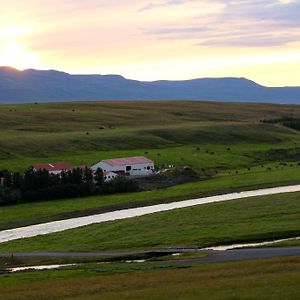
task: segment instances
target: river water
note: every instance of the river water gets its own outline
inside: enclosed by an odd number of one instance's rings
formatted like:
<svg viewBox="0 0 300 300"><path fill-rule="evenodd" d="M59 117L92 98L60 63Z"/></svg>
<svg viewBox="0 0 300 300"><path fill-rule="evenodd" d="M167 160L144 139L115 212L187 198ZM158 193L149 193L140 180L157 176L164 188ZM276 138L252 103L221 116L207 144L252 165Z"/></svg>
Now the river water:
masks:
<svg viewBox="0 0 300 300"><path fill-rule="evenodd" d="M46 223L2 231L0 233L0 243L2 243L18 239L34 237L40 235L44 235L76 228L93 224L125 219L161 212L168 211L176 209L183 208L206 204L233 200L253 197L285 193L300 192L300 185L296 185L294 186L289 186L261 189L257 190L226 194L189 200L182 201L143 207L122 210L105 213L83 217L74 218L65 220Z"/></svg>

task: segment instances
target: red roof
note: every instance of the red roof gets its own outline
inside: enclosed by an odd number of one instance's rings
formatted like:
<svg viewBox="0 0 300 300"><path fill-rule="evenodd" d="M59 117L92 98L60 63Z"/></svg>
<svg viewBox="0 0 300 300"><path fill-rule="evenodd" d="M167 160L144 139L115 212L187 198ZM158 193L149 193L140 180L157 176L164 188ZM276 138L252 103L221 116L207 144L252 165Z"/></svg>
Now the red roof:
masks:
<svg viewBox="0 0 300 300"><path fill-rule="evenodd" d="M65 163L61 162L63 163L50 163L38 164L34 164L33 167L36 170L46 170L50 172L57 171L68 170L72 169L72 165L68 164L69 163Z"/></svg>
<svg viewBox="0 0 300 300"><path fill-rule="evenodd" d="M154 162L145 157L139 156L141 157L135 157L119 158L115 159L103 160L102 162L106 163L112 166L122 166L139 164L152 163Z"/></svg>

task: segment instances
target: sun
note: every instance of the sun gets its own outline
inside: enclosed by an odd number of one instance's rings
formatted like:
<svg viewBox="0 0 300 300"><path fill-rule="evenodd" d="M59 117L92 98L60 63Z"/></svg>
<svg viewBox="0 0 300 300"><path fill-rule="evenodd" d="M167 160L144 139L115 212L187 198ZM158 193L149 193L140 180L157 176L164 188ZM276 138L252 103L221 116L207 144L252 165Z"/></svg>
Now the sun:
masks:
<svg viewBox="0 0 300 300"><path fill-rule="evenodd" d="M0 53L0 65L5 66L9 66L14 67L21 70L29 68L33 68L38 67L39 63L39 60L37 55L28 51L24 50L21 44L17 42L8 42L3 45L1 50Z"/></svg>
<svg viewBox="0 0 300 300"><path fill-rule="evenodd" d="M0 28L0 38L1 36L0 45L0 66L9 66L14 67L21 70L29 68L39 68L39 56L35 53L25 48L24 44L26 44L26 39L29 31L21 27L15 26L8 26L10 27Z"/></svg>

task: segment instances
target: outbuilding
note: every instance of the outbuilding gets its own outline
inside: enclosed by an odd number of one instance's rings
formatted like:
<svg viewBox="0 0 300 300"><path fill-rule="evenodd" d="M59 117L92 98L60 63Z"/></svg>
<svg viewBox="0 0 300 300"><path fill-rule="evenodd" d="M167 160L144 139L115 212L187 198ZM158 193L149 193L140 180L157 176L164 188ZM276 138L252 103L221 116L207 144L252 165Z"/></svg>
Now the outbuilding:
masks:
<svg viewBox="0 0 300 300"><path fill-rule="evenodd" d="M117 177L118 175L117 173L111 172L105 172L103 173L104 181L107 182Z"/></svg>
<svg viewBox="0 0 300 300"><path fill-rule="evenodd" d="M35 164L32 166L34 171L38 171L45 170L49 172L51 174L56 174L54 175L61 174L62 171L68 171L72 169L73 168L72 165L71 165L67 163L62 162L58 163L47 163Z"/></svg>
<svg viewBox="0 0 300 300"><path fill-rule="evenodd" d="M135 157L131 157L112 159L104 160L92 166L91 168L94 172L99 168L101 168L105 174L107 172L112 172L121 175L121 174L133 176L146 176L151 175L154 171L154 162L146 157L140 156Z"/></svg>

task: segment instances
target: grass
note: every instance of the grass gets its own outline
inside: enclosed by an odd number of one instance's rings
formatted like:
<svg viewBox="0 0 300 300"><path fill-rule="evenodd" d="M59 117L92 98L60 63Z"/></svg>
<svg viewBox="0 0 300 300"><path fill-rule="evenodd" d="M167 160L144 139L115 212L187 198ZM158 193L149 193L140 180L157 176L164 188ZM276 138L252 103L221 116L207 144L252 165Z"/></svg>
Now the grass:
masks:
<svg viewBox="0 0 300 300"><path fill-rule="evenodd" d="M64 161L77 165L90 165L103 159L126 156L145 155L154 160L157 165L168 164L179 166L191 165L202 178L211 177L207 180L184 184L163 189L136 193L31 203L0 208L0 230L32 224L125 208L180 200L228 192L262 187L300 183L300 133L277 124L262 124L259 120L280 118L286 116L300 118L300 106L285 105L197 102L137 102L103 102L6 105L0 106L0 169L6 168L15 171L22 171L34 163ZM299 288L300 258L285 258L194 267L186 269L151 268L147 271L126 268L116 271L99 270L99 266L67 270L0 275L0 290L1 300L24 299L77 299L233 299L298 299L300 295ZM237 200L225 203L212 204L86 227L55 234L1 244L0 251L16 252L29 251L79 251L122 250L177 246L192 246L203 247L217 244L243 242L299 236L300 232L300 193ZM20 261L16 263L27 264L36 260ZM292 241L287 245L300 245ZM6 264L7 260L0 260L0 264Z"/></svg>
<svg viewBox="0 0 300 300"><path fill-rule="evenodd" d="M134 155L142 155L146 152L157 164L168 163L179 165L191 164L197 169L205 167L240 167L249 164L255 164L259 154L274 149L292 149L300 144L300 135L295 131L276 124L262 124L259 120L290 115L295 117L300 116L300 109L296 106L287 106L256 104L189 102L178 102L106 102L34 104L28 104L5 106L0 106L0 168L7 168L17 171L22 171L34 163L66 160L76 165L91 164L104 158ZM232 153L227 153L227 146L235 147ZM206 150L217 153L215 155L207 155ZM194 151L200 146L201 152Z"/></svg>
<svg viewBox="0 0 300 300"><path fill-rule="evenodd" d="M123 220L92 225L63 232L5 243L0 245L0 252L6 252L67 251L87 251L118 250L148 249L173 246L200 247L241 242L247 242L291 237L300 235L300 193L293 193L251 198L199 206L154 214L131 219Z"/></svg>
<svg viewBox="0 0 300 300"><path fill-rule="evenodd" d="M6 105L0 106L0 169L5 168L21 172L33 163L44 162L66 161L75 165L92 164L102 159L135 155L145 155L154 160L156 165L171 164L178 166L190 165L197 171L200 177L208 180L184 184L163 189L136 193L42 202L30 203L0 208L0 230L15 227L131 207L174 201L239 190L270 186L300 183L300 168L298 164L300 155L300 134L296 131L277 124L263 124L260 120L279 118L285 116L300 118L300 108L296 106L261 104L190 102L139 102L135 102L96 102ZM289 162L285 167L280 162Z"/></svg>
<svg viewBox="0 0 300 300"><path fill-rule="evenodd" d="M237 175L232 169L231 175L226 171L220 173L213 178L209 180L178 185L163 189L126 194L88 197L89 198L71 199L21 204L12 206L1 207L0 212L0 229L5 229L24 226L39 223L86 215L127 208L181 200L242 190L256 189L262 187L299 183L300 173L300 168L298 165L288 166L280 166L277 170L273 163L268 165L254 167L250 171L242 168ZM272 172L267 170L268 166L272 168Z"/></svg>
<svg viewBox="0 0 300 300"><path fill-rule="evenodd" d="M300 257L291 257L289 258L279 258L241 262L196 266L183 269L152 269L144 271L135 271L127 267L122 273L99 271L95 268L71 270L33 272L0 276L0 292L2 300L13 300L17 299L28 300L42 299L49 300L62 299L77 300L81 299L98 300L103 299L107 300L114 299L180 299L184 300L203 299L268 299L298 299L300 295L299 285L300 281Z"/></svg>
<svg viewBox="0 0 300 300"><path fill-rule="evenodd" d="M9 137L0 137L1 148L0 153L0 167L21 171L27 168L34 163L66 160L75 165L90 165L108 157L143 155L147 152L147 156L155 161L157 165L164 163L169 164L184 165L188 164L193 165L197 169L204 167L230 167L250 165L256 162L260 152L264 153L273 149L293 149L300 144L300 139L299 135L273 125L247 125L243 124L229 125L212 125L207 127L197 126L187 124L180 127L165 127L158 129L146 131L142 129L117 129L106 134L91 131L88 136L84 133L70 133L66 132L57 134L37 133L26 135L10 135L6 132ZM229 146L233 148L233 152L226 150ZM201 151L196 150L200 146Z"/></svg>
<svg viewBox="0 0 300 300"><path fill-rule="evenodd" d="M273 243L270 245L263 246L266 247L291 247L300 246L300 240L295 238L296 239L292 239L288 241L279 242Z"/></svg>
<svg viewBox="0 0 300 300"><path fill-rule="evenodd" d="M72 132L89 130L97 128L101 126L118 128L125 127L136 127L137 120L142 127L148 126L152 127L155 124L171 125L175 123L180 124L184 124L192 122L210 122L239 121L243 122L256 120L256 121L284 115L288 115L296 117L300 115L300 107L293 105L280 105L244 103L226 103L186 101L157 101L153 102L149 101L144 102L134 101L124 101L120 102L102 102L48 103L36 105L32 104L8 105L2 105L0 108L0 128L14 130L21 132Z"/></svg>
<svg viewBox="0 0 300 300"><path fill-rule="evenodd" d="M207 257L207 253L199 252L192 251L190 252L180 253L175 255L171 254L157 253L150 253L128 254L121 255L112 254L111 256L107 255L101 255L101 252L98 256L90 257L71 257L73 256L65 257L58 256L48 257L37 257L31 256L21 257L17 257L14 255L10 255L7 257L0 257L0 272L7 269L11 268L20 267L26 267L50 265L62 265L71 264L76 265L76 267L84 268L88 268L92 265L97 266L102 263L104 267L110 267L114 269L120 266L125 267L124 262L129 263L133 265L137 263L137 260L145 262L148 266L152 263L157 262L167 262L180 261L184 259L190 259Z"/></svg>

